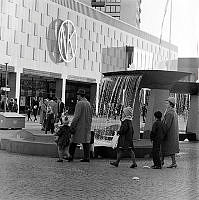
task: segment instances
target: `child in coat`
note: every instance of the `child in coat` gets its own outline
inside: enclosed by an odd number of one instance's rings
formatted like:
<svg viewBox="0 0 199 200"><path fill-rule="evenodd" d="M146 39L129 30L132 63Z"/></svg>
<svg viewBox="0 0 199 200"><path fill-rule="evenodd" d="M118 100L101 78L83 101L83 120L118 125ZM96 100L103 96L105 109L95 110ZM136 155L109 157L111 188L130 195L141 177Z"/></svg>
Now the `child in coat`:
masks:
<svg viewBox="0 0 199 200"><path fill-rule="evenodd" d="M46 116L45 127L45 133L46 135L48 131L51 131L52 135L54 132L54 127L55 119L54 114L50 105L49 107L48 105L47 110Z"/></svg>
<svg viewBox="0 0 199 200"><path fill-rule="evenodd" d="M150 168L156 169L160 169L162 168L161 159L160 161L161 149L161 144L164 134L164 128L163 124L161 120L162 116L162 113L159 111L158 111L154 113L154 116L156 120L153 124L152 129L150 136L151 141L152 139L153 144L152 153L154 165Z"/></svg>
<svg viewBox="0 0 199 200"><path fill-rule="evenodd" d="M65 159L69 158L69 147L71 134L69 124L69 120L67 116L64 116L62 120L63 120L63 124L59 127L56 127L56 130L55 137L57 137L57 139L55 141L57 144L59 159L58 158L57 162L63 162L63 159ZM63 156L67 155L66 156L66 157Z"/></svg>
<svg viewBox="0 0 199 200"><path fill-rule="evenodd" d="M132 162L133 162L130 168L134 168L137 167L134 150L133 140L133 136L134 132L132 122L133 115L133 111L131 107L127 107L123 109L121 122L121 126L117 134L119 134L118 142L117 147L117 159L115 162L111 162L109 163L117 168L122 157L123 153L128 153L131 157Z"/></svg>

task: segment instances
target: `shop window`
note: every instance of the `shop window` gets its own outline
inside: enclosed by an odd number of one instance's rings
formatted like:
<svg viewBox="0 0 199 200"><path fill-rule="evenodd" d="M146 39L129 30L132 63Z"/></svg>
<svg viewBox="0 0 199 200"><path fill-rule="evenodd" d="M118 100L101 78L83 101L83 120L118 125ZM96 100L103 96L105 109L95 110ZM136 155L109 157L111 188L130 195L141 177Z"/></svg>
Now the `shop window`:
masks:
<svg viewBox="0 0 199 200"><path fill-rule="evenodd" d="M79 57L81 60L82 56L82 49L80 47L79 52Z"/></svg>

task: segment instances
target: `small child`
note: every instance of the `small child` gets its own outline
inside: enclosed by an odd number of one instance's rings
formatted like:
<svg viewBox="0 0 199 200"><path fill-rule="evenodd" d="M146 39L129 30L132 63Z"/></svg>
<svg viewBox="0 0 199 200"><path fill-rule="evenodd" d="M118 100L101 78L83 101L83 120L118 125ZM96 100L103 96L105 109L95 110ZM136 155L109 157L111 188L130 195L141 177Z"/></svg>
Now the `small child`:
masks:
<svg viewBox="0 0 199 200"><path fill-rule="evenodd" d="M47 131L51 131L52 135L54 132L54 125L55 121L54 114L50 105L49 107L48 105L47 110L46 116L45 127L45 134L47 134Z"/></svg>
<svg viewBox="0 0 199 200"><path fill-rule="evenodd" d="M164 134L164 128L163 124L161 120L162 116L162 113L159 111L158 111L154 113L154 116L156 120L153 124L152 129L150 136L151 141L153 141L153 144L152 153L154 165L150 168L156 169L160 169L162 168L161 159L160 161L161 149L161 144Z"/></svg>
<svg viewBox="0 0 199 200"><path fill-rule="evenodd" d="M28 107L27 114L28 118L27 121L31 120L32 121L31 117L31 113L32 111L30 107Z"/></svg>
<svg viewBox="0 0 199 200"><path fill-rule="evenodd" d="M55 130L56 131L55 136L56 138L57 136L57 140L54 141L57 143L59 159L58 158L57 162L63 162L63 159L65 159L69 158L69 148L70 138L71 136L69 124L69 120L67 116L64 116L63 119L63 126L62 124L59 128L58 125ZM66 157L63 156L66 155Z"/></svg>
<svg viewBox="0 0 199 200"><path fill-rule="evenodd" d="M134 131L132 123L133 113L133 111L131 107L127 107L123 109L120 130L116 133L119 134L119 135L117 147L117 159L115 162L111 162L109 163L117 168L124 152L130 154L132 162L133 162L130 168L136 168L137 166L135 158L134 148L133 141L133 137Z"/></svg>

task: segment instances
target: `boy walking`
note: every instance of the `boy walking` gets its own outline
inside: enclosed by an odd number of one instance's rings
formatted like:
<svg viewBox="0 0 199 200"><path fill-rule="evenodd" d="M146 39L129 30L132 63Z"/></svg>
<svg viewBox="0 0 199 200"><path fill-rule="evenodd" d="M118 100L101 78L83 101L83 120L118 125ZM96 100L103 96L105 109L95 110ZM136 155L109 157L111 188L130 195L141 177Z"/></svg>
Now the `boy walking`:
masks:
<svg viewBox="0 0 199 200"><path fill-rule="evenodd" d="M163 137L164 133L163 124L161 120L162 116L162 113L159 111L158 111L154 113L154 116L156 120L153 124L152 129L150 136L151 141L153 141L153 145L152 152L154 165L150 168L156 169L160 169L162 168L160 156L161 148L161 144Z"/></svg>

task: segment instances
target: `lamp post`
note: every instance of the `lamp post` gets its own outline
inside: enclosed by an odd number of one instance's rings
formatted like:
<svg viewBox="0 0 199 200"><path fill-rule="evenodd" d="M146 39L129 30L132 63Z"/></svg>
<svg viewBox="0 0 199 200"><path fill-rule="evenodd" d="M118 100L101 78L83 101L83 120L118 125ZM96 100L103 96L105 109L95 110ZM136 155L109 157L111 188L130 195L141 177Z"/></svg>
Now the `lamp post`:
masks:
<svg viewBox="0 0 199 200"><path fill-rule="evenodd" d="M8 66L8 63L5 63L5 96L4 109L5 113L6 112L7 98L7 85L8 87L7 82L7 78L8 80L7 74L8 68L7 70Z"/></svg>

